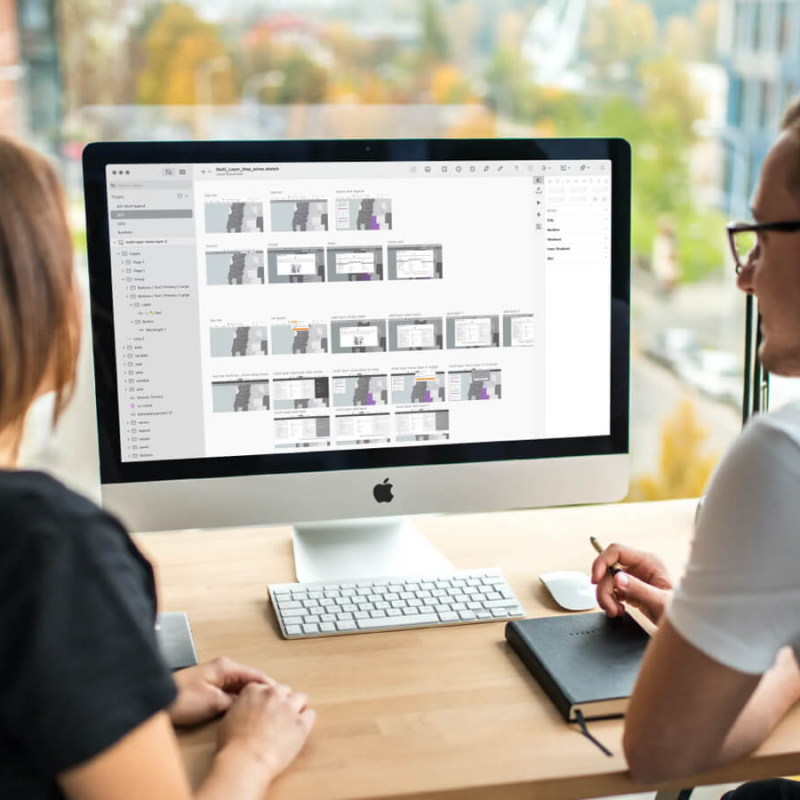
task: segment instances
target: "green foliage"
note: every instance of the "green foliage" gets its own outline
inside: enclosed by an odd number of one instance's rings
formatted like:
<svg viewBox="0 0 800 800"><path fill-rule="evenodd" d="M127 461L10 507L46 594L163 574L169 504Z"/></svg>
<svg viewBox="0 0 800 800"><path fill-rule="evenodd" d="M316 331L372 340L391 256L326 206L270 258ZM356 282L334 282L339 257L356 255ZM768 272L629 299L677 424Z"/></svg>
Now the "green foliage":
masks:
<svg viewBox="0 0 800 800"><path fill-rule="evenodd" d="M420 0L421 53L423 60L435 63L445 61L449 55L449 45L445 28L436 0Z"/></svg>
<svg viewBox="0 0 800 800"><path fill-rule="evenodd" d="M722 269L725 262L726 243L724 234L726 219L724 215L715 210L703 211L688 206L677 217L677 238L678 260L681 270L680 280L686 282L700 280Z"/></svg>

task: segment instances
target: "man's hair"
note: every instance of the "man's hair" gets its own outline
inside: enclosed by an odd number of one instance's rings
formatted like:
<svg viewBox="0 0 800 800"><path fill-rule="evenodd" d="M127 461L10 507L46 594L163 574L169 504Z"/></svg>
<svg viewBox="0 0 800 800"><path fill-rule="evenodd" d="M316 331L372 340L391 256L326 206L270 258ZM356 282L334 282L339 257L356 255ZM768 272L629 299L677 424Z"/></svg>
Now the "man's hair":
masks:
<svg viewBox="0 0 800 800"><path fill-rule="evenodd" d="M790 102L784 113L781 123L781 131L789 133L796 141L797 147L795 161L789 172L788 177L789 187L794 194L800 199L800 95L796 95Z"/></svg>
<svg viewBox="0 0 800 800"><path fill-rule="evenodd" d="M67 222L64 195L55 170L45 158L31 149L9 138L0 136L0 434L21 425L31 404L46 381L55 392L54 422L59 418L74 389L80 338L80 314L73 267L72 242Z"/></svg>

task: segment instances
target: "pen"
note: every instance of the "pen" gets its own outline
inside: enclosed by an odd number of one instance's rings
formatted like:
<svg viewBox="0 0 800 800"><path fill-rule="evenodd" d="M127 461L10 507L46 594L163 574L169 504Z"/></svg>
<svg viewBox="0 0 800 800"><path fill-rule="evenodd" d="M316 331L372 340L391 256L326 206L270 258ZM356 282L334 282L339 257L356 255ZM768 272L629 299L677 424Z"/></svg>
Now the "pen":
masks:
<svg viewBox="0 0 800 800"><path fill-rule="evenodd" d="M592 545L599 555L604 551L603 547L599 542L594 536L591 536L590 539ZM621 565L618 562L613 565L609 566L608 569L609 574L613 577L622 569Z"/></svg>

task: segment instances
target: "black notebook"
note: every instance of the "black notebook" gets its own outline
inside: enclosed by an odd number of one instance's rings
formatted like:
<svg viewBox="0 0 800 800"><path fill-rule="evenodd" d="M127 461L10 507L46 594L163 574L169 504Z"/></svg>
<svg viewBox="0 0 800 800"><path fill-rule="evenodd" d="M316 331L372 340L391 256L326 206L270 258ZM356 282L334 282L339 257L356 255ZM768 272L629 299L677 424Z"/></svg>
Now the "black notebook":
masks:
<svg viewBox="0 0 800 800"><path fill-rule="evenodd" d="M552 700L567 721L577 721L576 711L580 711L586 720L624 715L649 637L646 631L628 614L611 620L603 613L553 616L507 622L505 631L507 641Z"/></svg>

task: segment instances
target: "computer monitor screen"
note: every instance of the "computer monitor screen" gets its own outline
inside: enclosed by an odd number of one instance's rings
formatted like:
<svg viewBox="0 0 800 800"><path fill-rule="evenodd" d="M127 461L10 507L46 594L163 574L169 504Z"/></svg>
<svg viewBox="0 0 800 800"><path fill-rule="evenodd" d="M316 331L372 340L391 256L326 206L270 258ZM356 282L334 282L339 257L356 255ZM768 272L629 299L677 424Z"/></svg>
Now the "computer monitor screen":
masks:
<svg viewBox="0 0 800 800"><path fill-rule="evenodd" d="M91 276L98 362L107 363L107 384L97 386L102 478L104 485L305 475L627 453L627 369L629 157L624 143L614 140L548 142L416 142L111 144L90 146L85 157Z"/></svg>

